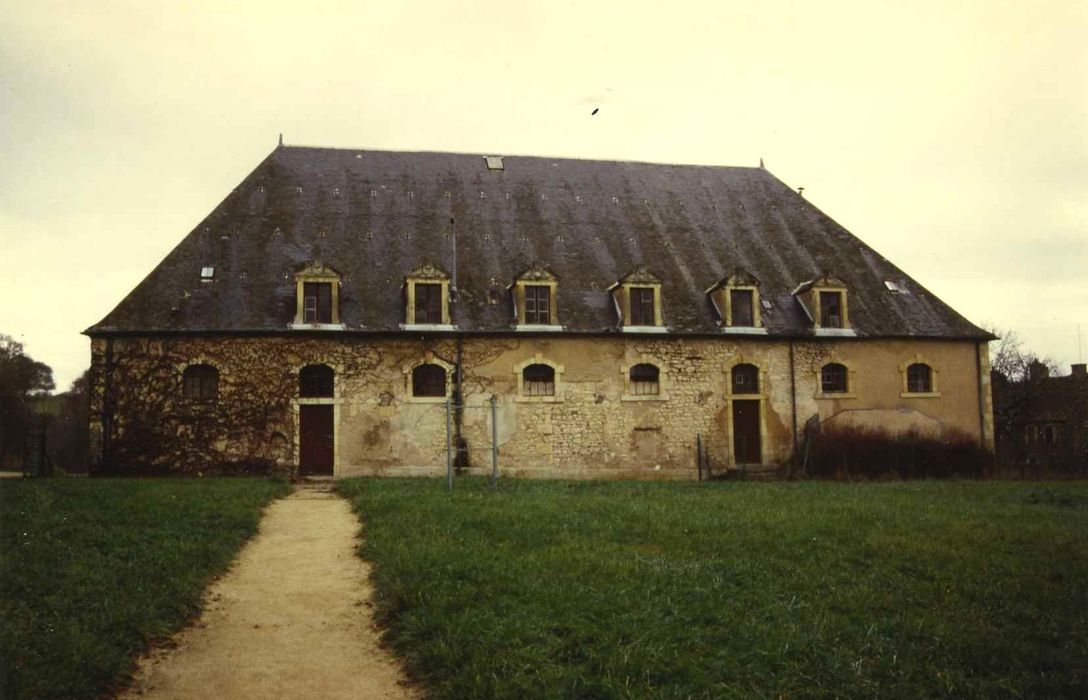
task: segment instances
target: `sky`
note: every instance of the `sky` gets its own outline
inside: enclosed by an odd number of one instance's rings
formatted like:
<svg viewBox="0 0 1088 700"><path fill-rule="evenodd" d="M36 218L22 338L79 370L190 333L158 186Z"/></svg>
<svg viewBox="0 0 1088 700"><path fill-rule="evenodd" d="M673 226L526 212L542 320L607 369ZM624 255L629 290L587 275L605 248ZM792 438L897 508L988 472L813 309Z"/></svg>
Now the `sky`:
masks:
<svg viewBox="0 0 1088 700"><path fill-rule="evenodd" d="M89 365L89 340L79 333L102 318L273 149L281 132L286 144L754 166L763 158L768 169L973 322L1016 331L1028 348L1067 367L1088 351L1088 1L1045 2L732 2L396 1L320 2L64 2L0 0L0 333L16 337L34 358L51 365L61 391Z"/></svg>

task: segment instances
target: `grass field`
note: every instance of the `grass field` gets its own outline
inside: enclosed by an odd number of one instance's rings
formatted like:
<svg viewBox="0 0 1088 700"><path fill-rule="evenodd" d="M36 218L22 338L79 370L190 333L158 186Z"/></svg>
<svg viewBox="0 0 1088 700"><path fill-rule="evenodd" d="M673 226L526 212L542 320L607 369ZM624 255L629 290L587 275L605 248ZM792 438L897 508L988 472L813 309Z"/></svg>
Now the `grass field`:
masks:
<svg viewBox="0 0 1088 700"><path fill-rule="evenodd" d="M681 484L504 482L492 493L483 481L459 480L451 497L439 481L383 479L340 482L366 521L364 556L374 562L381 617L393 646L436 696L445 698L628 697L678 698L883 697L1088 697L1088 484L963 482L742 484Z"/></svg>
<svg viewBox="0 0 1088 700"><path fill-rule="evenodd" d="M270 499L289 490L286 484L254 479L180 480L118 480L75 478L27 481L6 479L0 481L0 698L94 698L124 677L134 656L150 641L170 634L198 609L206 582L224 570L245 540L256 531L261 509Z"/></svg>

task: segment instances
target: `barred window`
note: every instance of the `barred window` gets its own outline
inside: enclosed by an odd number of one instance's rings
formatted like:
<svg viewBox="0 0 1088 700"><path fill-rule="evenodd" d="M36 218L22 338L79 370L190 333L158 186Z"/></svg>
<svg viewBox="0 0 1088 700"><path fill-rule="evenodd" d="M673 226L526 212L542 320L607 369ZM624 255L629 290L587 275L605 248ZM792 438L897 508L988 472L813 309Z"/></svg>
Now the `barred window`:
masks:
<svg viewBox="0 0 1088 700"><path fill-rule="evenodd" d="M447 372L442 366L435 364L423 364L414 368L412 372L412 396L417 397L446 397Z"/></svg>
<svg viewBox="0 0 1088 700"><path fill-rule="evenodd" d="M756 366L749 364L738 364L732 370L732 393L737 394L754 394L759 392L759 372Z"/></svg>
<svg viewBox="0 0 1088 700"><path fill-rule="evenodd" d="M215 400L218 396L219 371L212 365L202 364L188 366L183 373L183 394L185 398L199 400Z"/></svg>
<svg viewBox="0 0 1088 700"><path fill-rule="evenodd" d="M844 365L836 363L832 363L824 366L821 371L821 391L826 394L837 393L846 393L848 389L847 382L847 369Z"/></svg>
<svg viewBox="0 0 1088 700"><path fill-rule="evenodd" d="M326 365L315 365L304 366L299 373L299 396L303 398L330 398L334 396L334 371Z"/></svg>
<svg viewBox="0 0 1088 700"><path fill-rule="evenodd" d="M907 391L910 393L928 393L932 391L932 377L931 368L927 365L923 363L916 363L909 366L907 370Z"/></svg>
<svg viewBox="0 0 1088 700"><path fill-rule="evenodd" d="M630 385L630 390L633 395L658 395L660 391L660 373L659 368L652 364L644 363L633 365L629 371Z"/></svg>
<svg viewBox="0 0 1088 700"><path fill-rule="evenodd" d="M523 392L525 396L555 396L555 370L551 366L543 364L531 364L523 369Z"/></svg>

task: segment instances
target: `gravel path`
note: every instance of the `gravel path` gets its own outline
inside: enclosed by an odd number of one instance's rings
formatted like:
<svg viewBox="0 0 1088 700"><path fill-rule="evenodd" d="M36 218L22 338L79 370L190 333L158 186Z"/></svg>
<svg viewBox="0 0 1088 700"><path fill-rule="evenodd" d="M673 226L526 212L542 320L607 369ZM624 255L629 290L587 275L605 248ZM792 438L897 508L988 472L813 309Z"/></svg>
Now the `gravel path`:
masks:
<svg viewBox="0 0 1088 700"><path fill-rule="evenodd" d="M273 503L267 510L257 535L243 548L229 572L210 587L200 621L175 636L176 648L158 650L141 660L132 686L120 697L189 700L203 699L344 698L417 698L419 693L405 683L404 676L391 654L378 646L379 635L371 618L369 567L354 551L361 526L345 500L322 488L301 488L292 495Z"/></svg>

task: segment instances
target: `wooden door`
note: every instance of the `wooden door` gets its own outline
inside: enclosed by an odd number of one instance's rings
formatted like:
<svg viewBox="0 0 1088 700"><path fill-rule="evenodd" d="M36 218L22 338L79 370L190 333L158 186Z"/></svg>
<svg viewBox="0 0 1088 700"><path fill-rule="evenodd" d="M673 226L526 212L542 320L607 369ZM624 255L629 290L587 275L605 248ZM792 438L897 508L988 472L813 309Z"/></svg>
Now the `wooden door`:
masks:
<svg viewBox="0 0 1088 700"><path fill-rule="evenodd" d="M734 456L736 464L758 464L762 463L761 454L760 429L760 400L734 400L732 404Z"/></svg>
<svg viewBox="0 0 1088 700"><path fill-rule="evenodd" d="M333 429L334 407L330 405L301 405L300 410L300 456L299 473L306 475L332 475L334 458L334 433Z"/></svg>

